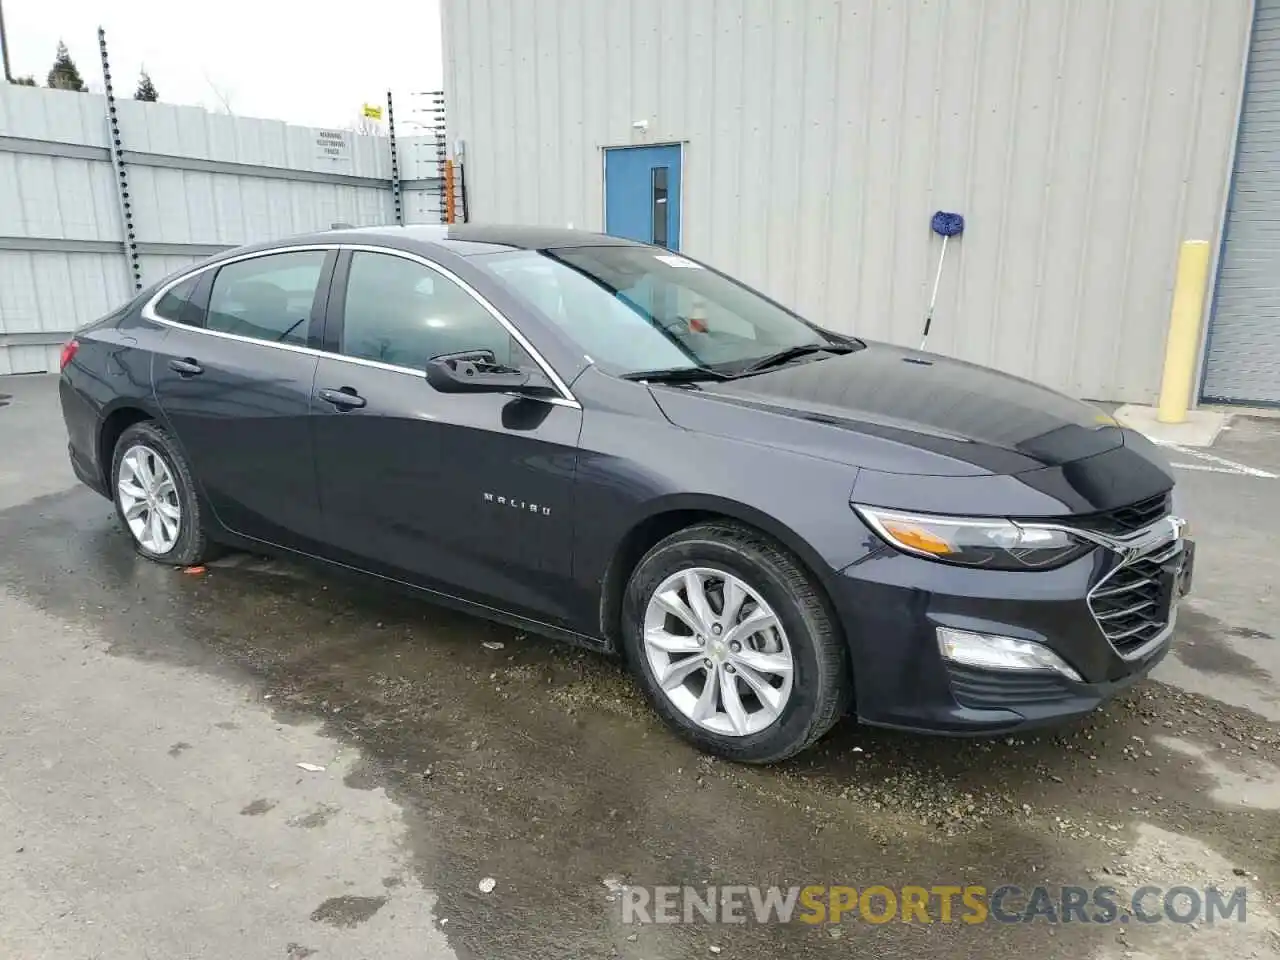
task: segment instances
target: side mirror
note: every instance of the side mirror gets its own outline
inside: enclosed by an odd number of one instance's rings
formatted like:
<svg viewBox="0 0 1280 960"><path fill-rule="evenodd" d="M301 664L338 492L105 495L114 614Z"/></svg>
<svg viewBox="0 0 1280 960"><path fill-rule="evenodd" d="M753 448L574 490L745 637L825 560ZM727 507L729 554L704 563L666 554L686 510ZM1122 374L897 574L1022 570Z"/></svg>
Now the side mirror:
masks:
<svg viewBox="0 0 1280 960"><path fill-rule="evenodd" d="M498 364L491 351L475 351L466 353L444 355L431 359L426 366L427 381L437 390L444 393L493 392L501 393L519 389L529 381L529 374L517 369Z"/></svg>

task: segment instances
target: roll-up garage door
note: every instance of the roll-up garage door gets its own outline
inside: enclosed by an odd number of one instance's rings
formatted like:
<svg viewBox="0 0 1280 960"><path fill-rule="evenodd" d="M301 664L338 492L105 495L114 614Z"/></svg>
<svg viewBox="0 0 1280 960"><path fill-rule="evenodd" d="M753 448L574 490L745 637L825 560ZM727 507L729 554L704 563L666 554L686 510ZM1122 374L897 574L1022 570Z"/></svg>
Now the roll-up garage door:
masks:
<svg viewBox="0 0 1280 960"><path fill-rule="evenodd" d="M1240 126L1238 148L1214 308L1209 329L1203 394L1206 399L1260 403L1280 403L1280 0L1258 0Z"/></svg>

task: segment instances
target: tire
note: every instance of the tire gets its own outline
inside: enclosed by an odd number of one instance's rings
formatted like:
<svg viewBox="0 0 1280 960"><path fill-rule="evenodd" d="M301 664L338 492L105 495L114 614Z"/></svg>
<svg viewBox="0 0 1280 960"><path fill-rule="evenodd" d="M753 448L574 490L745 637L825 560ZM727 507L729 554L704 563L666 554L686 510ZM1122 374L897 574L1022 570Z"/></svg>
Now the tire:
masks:
<svg viewBox="0 0 1280 960"><path fill-rule="evenodd" d="M793 555L759 532L734 522L708 522L679 531L656 544L634 569L624 595L622 637L628 661L653 709L681 736L702 750L736 762L763 764L779 761L806 749L824 735L846 711L852 696L847 649L841 630L819 586ZM684 618L670 613L667 605L650 608L655 595L687 587L679 597L688 604L689 571L704 584L710 615L723 619L730 581L716 578L727 574L738 581L733 589L755 593L744 602L735 623L771 612L782 631L770 628L741 640L738 654L729 653L723 639L742 636L727 620L699 634ZM741 644L760 645L760 650L747 649L752 664L791 662L789 689L785 670L777 674L755 672L749 685ZM658 680L658 672L693 664L692 656L702 663L669 695ZM707 700L705 685L712 671L718 671L718 684L732 683L738 705L735 717L723 686ZM778 686L766 695L783 700L775 710L755 694L762 676ZM645 641L646 626L663 642L682 647L674 655ZM694 720L704 702L723 704L713 715ZM685 640L710 656L684 652ZM783 660L760 658L776 649ZM752 714L750 703L761 709Z"/></svg>
<svg viewBox="0 0 1280 960"><path fill-rule="evenodd" d="M148 559L161 563L182 566L198 564L210 556L209 544L203 528L203 513L190 469L183 455L166 431L154 421L142 421L127 428L119 438L113 451L111 475L111 494L120 521L133 540L137 552ZM142 489L130 480L135 476L132 465L126 465L126 458L144 450L146 457L153 457L160 462L172 483L171 496L165 487L163 498L170 508L177 510L176 535L171 544L148 540L148 530L139 536L127 515L126 495L122 490L122 470L126 475L126 485L131 489Z"/></svg>

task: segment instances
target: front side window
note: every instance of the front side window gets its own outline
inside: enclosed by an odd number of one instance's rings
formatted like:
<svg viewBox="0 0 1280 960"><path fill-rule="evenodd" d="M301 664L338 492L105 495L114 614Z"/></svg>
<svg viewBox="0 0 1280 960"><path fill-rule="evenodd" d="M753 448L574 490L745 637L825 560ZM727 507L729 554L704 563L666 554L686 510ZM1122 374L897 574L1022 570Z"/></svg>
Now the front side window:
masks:
<svg viewBox="0 0 1280 960"><path fill-rule="evenodd" d="M155 314L165 320L181 323L192 323L197 310L189 304L202 276L196 275L180 282L168 290L156 303L153 309Z"/></svg>
<svg viewBox="0 0 1280 960"><path fill-rule="evenodd" d="M484 350L492 353L497 363L513 366L531 365L531 360L502 324L465 289L453 281L415 261L393 255L357 251L352 254L344 311L340 351L345 355L421 371L434 356Z"/></svg>
<svg viewBox="0 0 1280 960"><path fill-rule="evenodd" d="M305 345L316 289L323 271L326 251L299 251L269 255L231 263L219 269L212 288L206 325L207 329L273 342Z"/></svg>
<svg viewBox="0 0 1280 960"><path fill-rule="evenodd" d="M739 283L669 251L642 246L610 245L543 250L526 250L475 257L471 261L495 276L516 294L559 326L587 355L613 373L624 375L648 371L708 367L731 373L792 347L831 344L831 338Z"/></svg>

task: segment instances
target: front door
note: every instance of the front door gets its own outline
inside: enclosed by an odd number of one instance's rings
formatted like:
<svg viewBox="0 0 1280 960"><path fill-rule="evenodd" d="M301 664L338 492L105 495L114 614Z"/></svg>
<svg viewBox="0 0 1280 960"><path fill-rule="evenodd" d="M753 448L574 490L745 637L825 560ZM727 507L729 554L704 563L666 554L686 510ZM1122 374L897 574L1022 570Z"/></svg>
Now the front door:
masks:
<svg viewBox="0 0 1280 960"><path fill-rule="evenodd" d="M321 504L335 560L482 603L488 601L548 623L570 621L573 485L582 412L577 407L499 393L440 393L424 377L427 360L443 354L489 349L500 362L537 371L536 365L499 321L462 286L418 260L387 253L354 250L338 268L324 339L334 357L321 359L316 378L313 426Z"/></svg>
<svg viewBox="0 0 1280 960"><path fill-rule="evenodd" d="M202 275L195 303L169 305L169 295L157 302L156 313L170 324L153 358L152 378L158 403L189 460L208 503L220 522L235 533L311 553L321 532L309 418L317 355L306 348L313 316L320 320L329 271L324 250L300 250L235 261Z"/></svg>
<svg viewBox="0 0 1280 960"><path fill-rule="evenodd" d="M680 250L681 149L679 145L607 148L605 154L605 232L611 235L666 247L672 250Z"/></svg>

